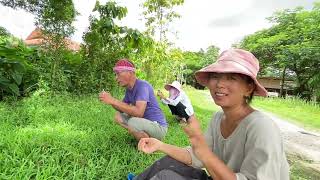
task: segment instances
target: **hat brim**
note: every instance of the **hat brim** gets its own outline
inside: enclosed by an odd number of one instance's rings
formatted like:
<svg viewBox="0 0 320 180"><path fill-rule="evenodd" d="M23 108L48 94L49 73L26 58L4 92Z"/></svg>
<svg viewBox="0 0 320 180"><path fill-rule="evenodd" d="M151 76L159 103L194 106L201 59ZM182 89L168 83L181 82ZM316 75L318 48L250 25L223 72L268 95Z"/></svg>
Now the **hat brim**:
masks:
<svg viewBox="0 0 320 180"><path fill-rule="evenodd" d="M235 63L231 61L219 61L206 67L200 70L195 73L195 77L198 83L204 86L208 86L209 74L212 73L237 73L246 75L252 78L253 79L256 86L256 88L254 92L254 95L259 96L267 96L267 90L257 81L256 77L252 75L252 72L251 72L245 67L240 64Z"/></svg>
<svg viewBox="0 0 320 180"><path fill-rule="evenodd" d="M181 91L180 88L177 87L171 84L166 84L164 87L168 92L172 86L174 88L176 89L180 92Z"/></svg>

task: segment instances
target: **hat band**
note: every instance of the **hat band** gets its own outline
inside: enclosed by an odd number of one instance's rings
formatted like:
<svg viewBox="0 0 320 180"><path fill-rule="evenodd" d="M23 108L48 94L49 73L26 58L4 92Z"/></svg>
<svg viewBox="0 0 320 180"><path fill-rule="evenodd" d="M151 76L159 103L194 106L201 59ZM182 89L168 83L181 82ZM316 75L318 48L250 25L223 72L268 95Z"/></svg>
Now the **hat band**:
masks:
<svg viewBox="0 0 320 180"><path fill-rule="evenodd" d="M126 71L130 71L135 72L135 68L126 66L117 66L112 69L116 72Z"/></svg>
<svg viewBox="0 0 320 180"><path fill-rule="evenodd" d="M231 59L227 59L222 61L231 61L240 65L250 72L250 73L256 77L257 76L257 72L255 70L255 72L251 69L247 67L249 65L245 65L241 63L238 61ZM241 57L240 59L242 60Z"/></svg>

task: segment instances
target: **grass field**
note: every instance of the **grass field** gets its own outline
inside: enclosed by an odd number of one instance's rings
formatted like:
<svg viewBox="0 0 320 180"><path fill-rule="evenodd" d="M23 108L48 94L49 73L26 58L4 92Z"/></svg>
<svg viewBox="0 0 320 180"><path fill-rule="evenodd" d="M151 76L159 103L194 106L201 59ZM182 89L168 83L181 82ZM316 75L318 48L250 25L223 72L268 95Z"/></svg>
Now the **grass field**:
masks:
<svg viewBox="0 0 320 180"><path fill-rule="evenodd" d="M113 119L114 111L111 107L101 104L98 100L96 95L85 96L81 97L69 95L64 95L52 97L38 94L17 102L0 102L0 179L108 179L112 180L121 179L125 179L128 172L139 173L154 161L164 155L159 153L148 155L141 153L136 150L136 146L137 142L122 129L114 124ZM204 129L211 118L213 112L218 110L211 100L206 92L188 89L187 92L193 102L195 111ZM161 106L165 113L170 127L164 142L181 146L188 146L188 140L178 124L169 113L167 107ZM299 176L296 172L292 177Z"/></svg>
<svg viewBox="0 0 320 180"><path fill-rule="evenodd" d="M289 98L285 99L279 98L257 98L253 101L253 105L260 108L278 115L283 118L298 125L306 128L309 129L320 131L320 105L311 102L307 102L297 98Z"/></svg>

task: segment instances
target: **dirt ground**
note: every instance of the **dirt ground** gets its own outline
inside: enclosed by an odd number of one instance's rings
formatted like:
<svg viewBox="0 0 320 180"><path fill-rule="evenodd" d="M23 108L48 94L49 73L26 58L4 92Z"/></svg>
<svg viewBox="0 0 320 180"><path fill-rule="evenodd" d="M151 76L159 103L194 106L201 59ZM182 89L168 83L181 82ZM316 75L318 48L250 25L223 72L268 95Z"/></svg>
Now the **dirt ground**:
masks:
<svg viewBox="0 0 320 180"><path fill-rule="evenodd" d="M291 157L300 157L294 159L302 159L304 163L300 164L309 170L311 174L320 174L320 136L319 132L314 132L306 130L280 118L272 113L264 112L267 114L274 120L279 127L281 131L283 137L286 153ZM314 175L314 177L319 177L318 175Z"/></svg>
<svg viewBox="0 0 320 180"><path fill-rule="evenodd" d="M284 141L286 151L289 153L293 153L299 155L303 157L307 160L311 161L315 163L320 163L320 134L317 132L312 132L304 129L286 121L281 119L275 115L267 112L264 113L266 113L274 120L281 130Z"/></svg>

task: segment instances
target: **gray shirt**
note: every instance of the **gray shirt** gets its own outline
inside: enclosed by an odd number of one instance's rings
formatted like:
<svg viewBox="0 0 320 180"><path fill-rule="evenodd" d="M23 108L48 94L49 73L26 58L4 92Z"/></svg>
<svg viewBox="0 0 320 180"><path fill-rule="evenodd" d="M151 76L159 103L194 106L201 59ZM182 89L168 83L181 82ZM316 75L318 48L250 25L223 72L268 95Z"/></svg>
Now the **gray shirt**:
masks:
<svg viewBox="0 0 320 180"><path fill-rule="evenodd" d="M289 166L285 155L283 143L280 130L273 121L273 120L261 112L257 111L254 111L243 119L231 135L226 139L221 135L220 124L223 116L223 112L217 112L210 124L205 134L206 141L213 152L230 168L235 172L238 180L248 180L246 179L255 180L257 179L262 180L289 180ZM203 167L202 162L198 160L192 151L191 147L187 148L192 158L192 166L199 168Z"/></svg>

